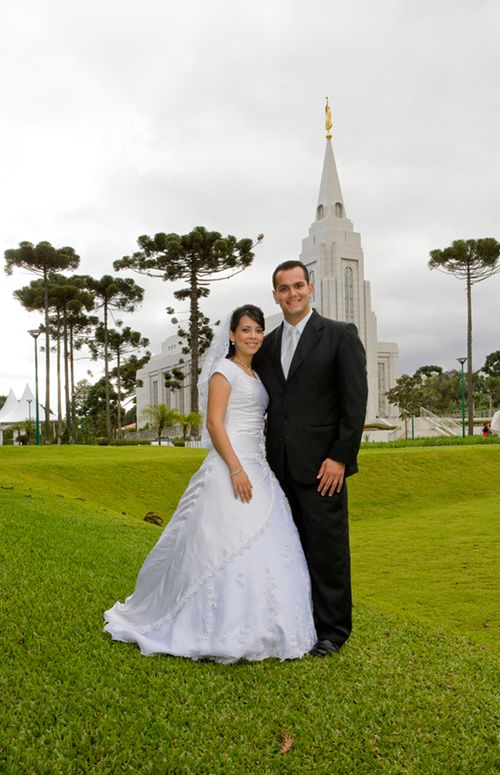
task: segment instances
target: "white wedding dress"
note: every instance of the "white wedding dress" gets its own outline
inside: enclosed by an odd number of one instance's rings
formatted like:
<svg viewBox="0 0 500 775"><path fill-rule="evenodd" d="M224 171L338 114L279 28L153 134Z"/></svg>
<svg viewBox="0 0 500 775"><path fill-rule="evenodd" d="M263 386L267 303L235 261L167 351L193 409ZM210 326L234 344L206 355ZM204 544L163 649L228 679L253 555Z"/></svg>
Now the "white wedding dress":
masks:
<svg viewBox="0 0 500 775"><path fill-rule="evenodd" d="M269 396L260 380L251 377L229 360L221 359L214 370L223 374L232 385L224 424L232 444L253 485L251 503L244 503L234 497L227 465L212 447L198 472L191 479L169 523L140 570L134 592L123 604L118 602L104 614L106 631L116 640L136 642L144 655L161 653L227 663L239 660L260 660L271 657L282 659L297 658L309 651L316 641L312 612L309 576L298 534L286 499L265 458L263 425Z"/></svg>

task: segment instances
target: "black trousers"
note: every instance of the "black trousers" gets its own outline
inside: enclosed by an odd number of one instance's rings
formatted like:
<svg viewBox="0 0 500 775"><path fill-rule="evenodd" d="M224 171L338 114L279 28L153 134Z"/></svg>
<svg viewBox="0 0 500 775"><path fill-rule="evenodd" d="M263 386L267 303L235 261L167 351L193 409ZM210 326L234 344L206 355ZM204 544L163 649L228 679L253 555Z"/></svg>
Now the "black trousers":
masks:
<svg viewBox="0 0 500 775"><path fill-rule="evenodd" d="M340 494L321 496L317 491L317 483L311 486L298 485L286 471L285 480L280 483L289 501L293 517L299 533L310 574L311 582L314 618L318 639L328 639L340 646L348 639L352 628L352 603L347 492L345 481Z"/></svg>

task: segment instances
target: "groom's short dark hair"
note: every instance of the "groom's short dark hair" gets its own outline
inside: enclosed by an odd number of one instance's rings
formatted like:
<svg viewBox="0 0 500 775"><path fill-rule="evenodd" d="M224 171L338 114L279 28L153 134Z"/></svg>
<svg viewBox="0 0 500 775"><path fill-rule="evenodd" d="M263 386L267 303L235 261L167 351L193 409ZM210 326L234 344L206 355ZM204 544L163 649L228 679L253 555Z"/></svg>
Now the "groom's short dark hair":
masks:
<svg viewBox="0 0 500 775"><path fill-rule="evenodd" d="M310 282L308 269L301 261L297 260L289 260L279 264L274 271L272 276L272 280L273 288L276 289L277 276L279 272L288 270L299 267L303 269L304 274L306 282L308 283Z"/></svg>

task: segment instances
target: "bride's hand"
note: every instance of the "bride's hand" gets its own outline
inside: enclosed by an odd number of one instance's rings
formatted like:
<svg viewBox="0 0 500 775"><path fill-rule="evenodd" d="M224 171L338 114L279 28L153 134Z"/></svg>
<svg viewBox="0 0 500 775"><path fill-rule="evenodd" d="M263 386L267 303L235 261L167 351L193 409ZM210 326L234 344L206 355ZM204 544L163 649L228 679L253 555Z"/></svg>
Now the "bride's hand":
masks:
<svg viewBox="0 0 500 775"><path fill-rule="evenodd" d="M245 471L242 468L239 472L231 476L231 480L235 497L245 503L249 503L252 497L252 484Z"/></svg>

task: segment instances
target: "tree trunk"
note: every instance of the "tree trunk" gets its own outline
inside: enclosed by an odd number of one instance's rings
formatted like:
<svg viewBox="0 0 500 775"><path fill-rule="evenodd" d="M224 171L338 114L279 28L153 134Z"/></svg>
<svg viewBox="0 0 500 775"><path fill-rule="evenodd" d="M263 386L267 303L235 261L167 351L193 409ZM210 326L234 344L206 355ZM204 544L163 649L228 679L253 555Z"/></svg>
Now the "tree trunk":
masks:
<svg viewBox="0 0 500 775"><path fill-rule="evenodd" d="M199 359L199 309L198 286L198 280L193 258L190 281L191 288L190 303L190 335L189 342L191 353L191 384L190 388L191 402L190 412L199 412L198 381Z"/></svg>
<svg viewBox="0 0 500 775"><path fill-rule="evenodd" d="M71 423L70 400L69 368L68 334L67 317L67 312L65 307L63 313L63 345L65 384L65 402L66 424L66 431L67 441L69 441L71 437Z"/></svg>
<svg viewBox="0 0 500 775"><path fill-rule="evenodd" d="M44 267L43 275L44 283L44 302L45 324L45 351L46 379L45 402L45 444L50 443L50 346L49 323L49 291L48 272L47 267Z"/></svg>
<svg viewBox="0 0 500 775"><path fill-rule="evenodd" d="M108 335L108 301L106 297L104 299L104 351L105 373L105 416L106 436L111 439L111 427L110 404L109 366Z"/></svg>
<svg viewBox="0 0 500 775"><path fill-rule="evenodd" d="M75 444L75 406L74 408L75 394L74 369L74 358L73 335L73 326L70 321L69 332L69 351L70 367L71 401L71 419L72 435L71 442Z"/></svg>
<svg viewBox="0 0 500 775"><path fill-rule="evenodd" d="M470 263L467 266L467 283L466 287L467 297L467 393L468 415L468 436L474 436L474 405L473 382L472 355L472 313L471 290L471 280Z"/></svg>
<svg viewBox="0 0 500 775"><path fill-rule="evenodd" d="M59 444L62 434L62 404L61 381L61 358L60 335L60 313L58 309L56 312L57 322L56 336L57 340L56 359L57 387L57 440Z"/></svg>
<svg viewBox="0 0 500 775"><path fill-rule="evenodd" d="M117 390L118 394L117 409L117 437L121 439L121 388L120 365L120 349L118 346L117 351Z"/></svg>

